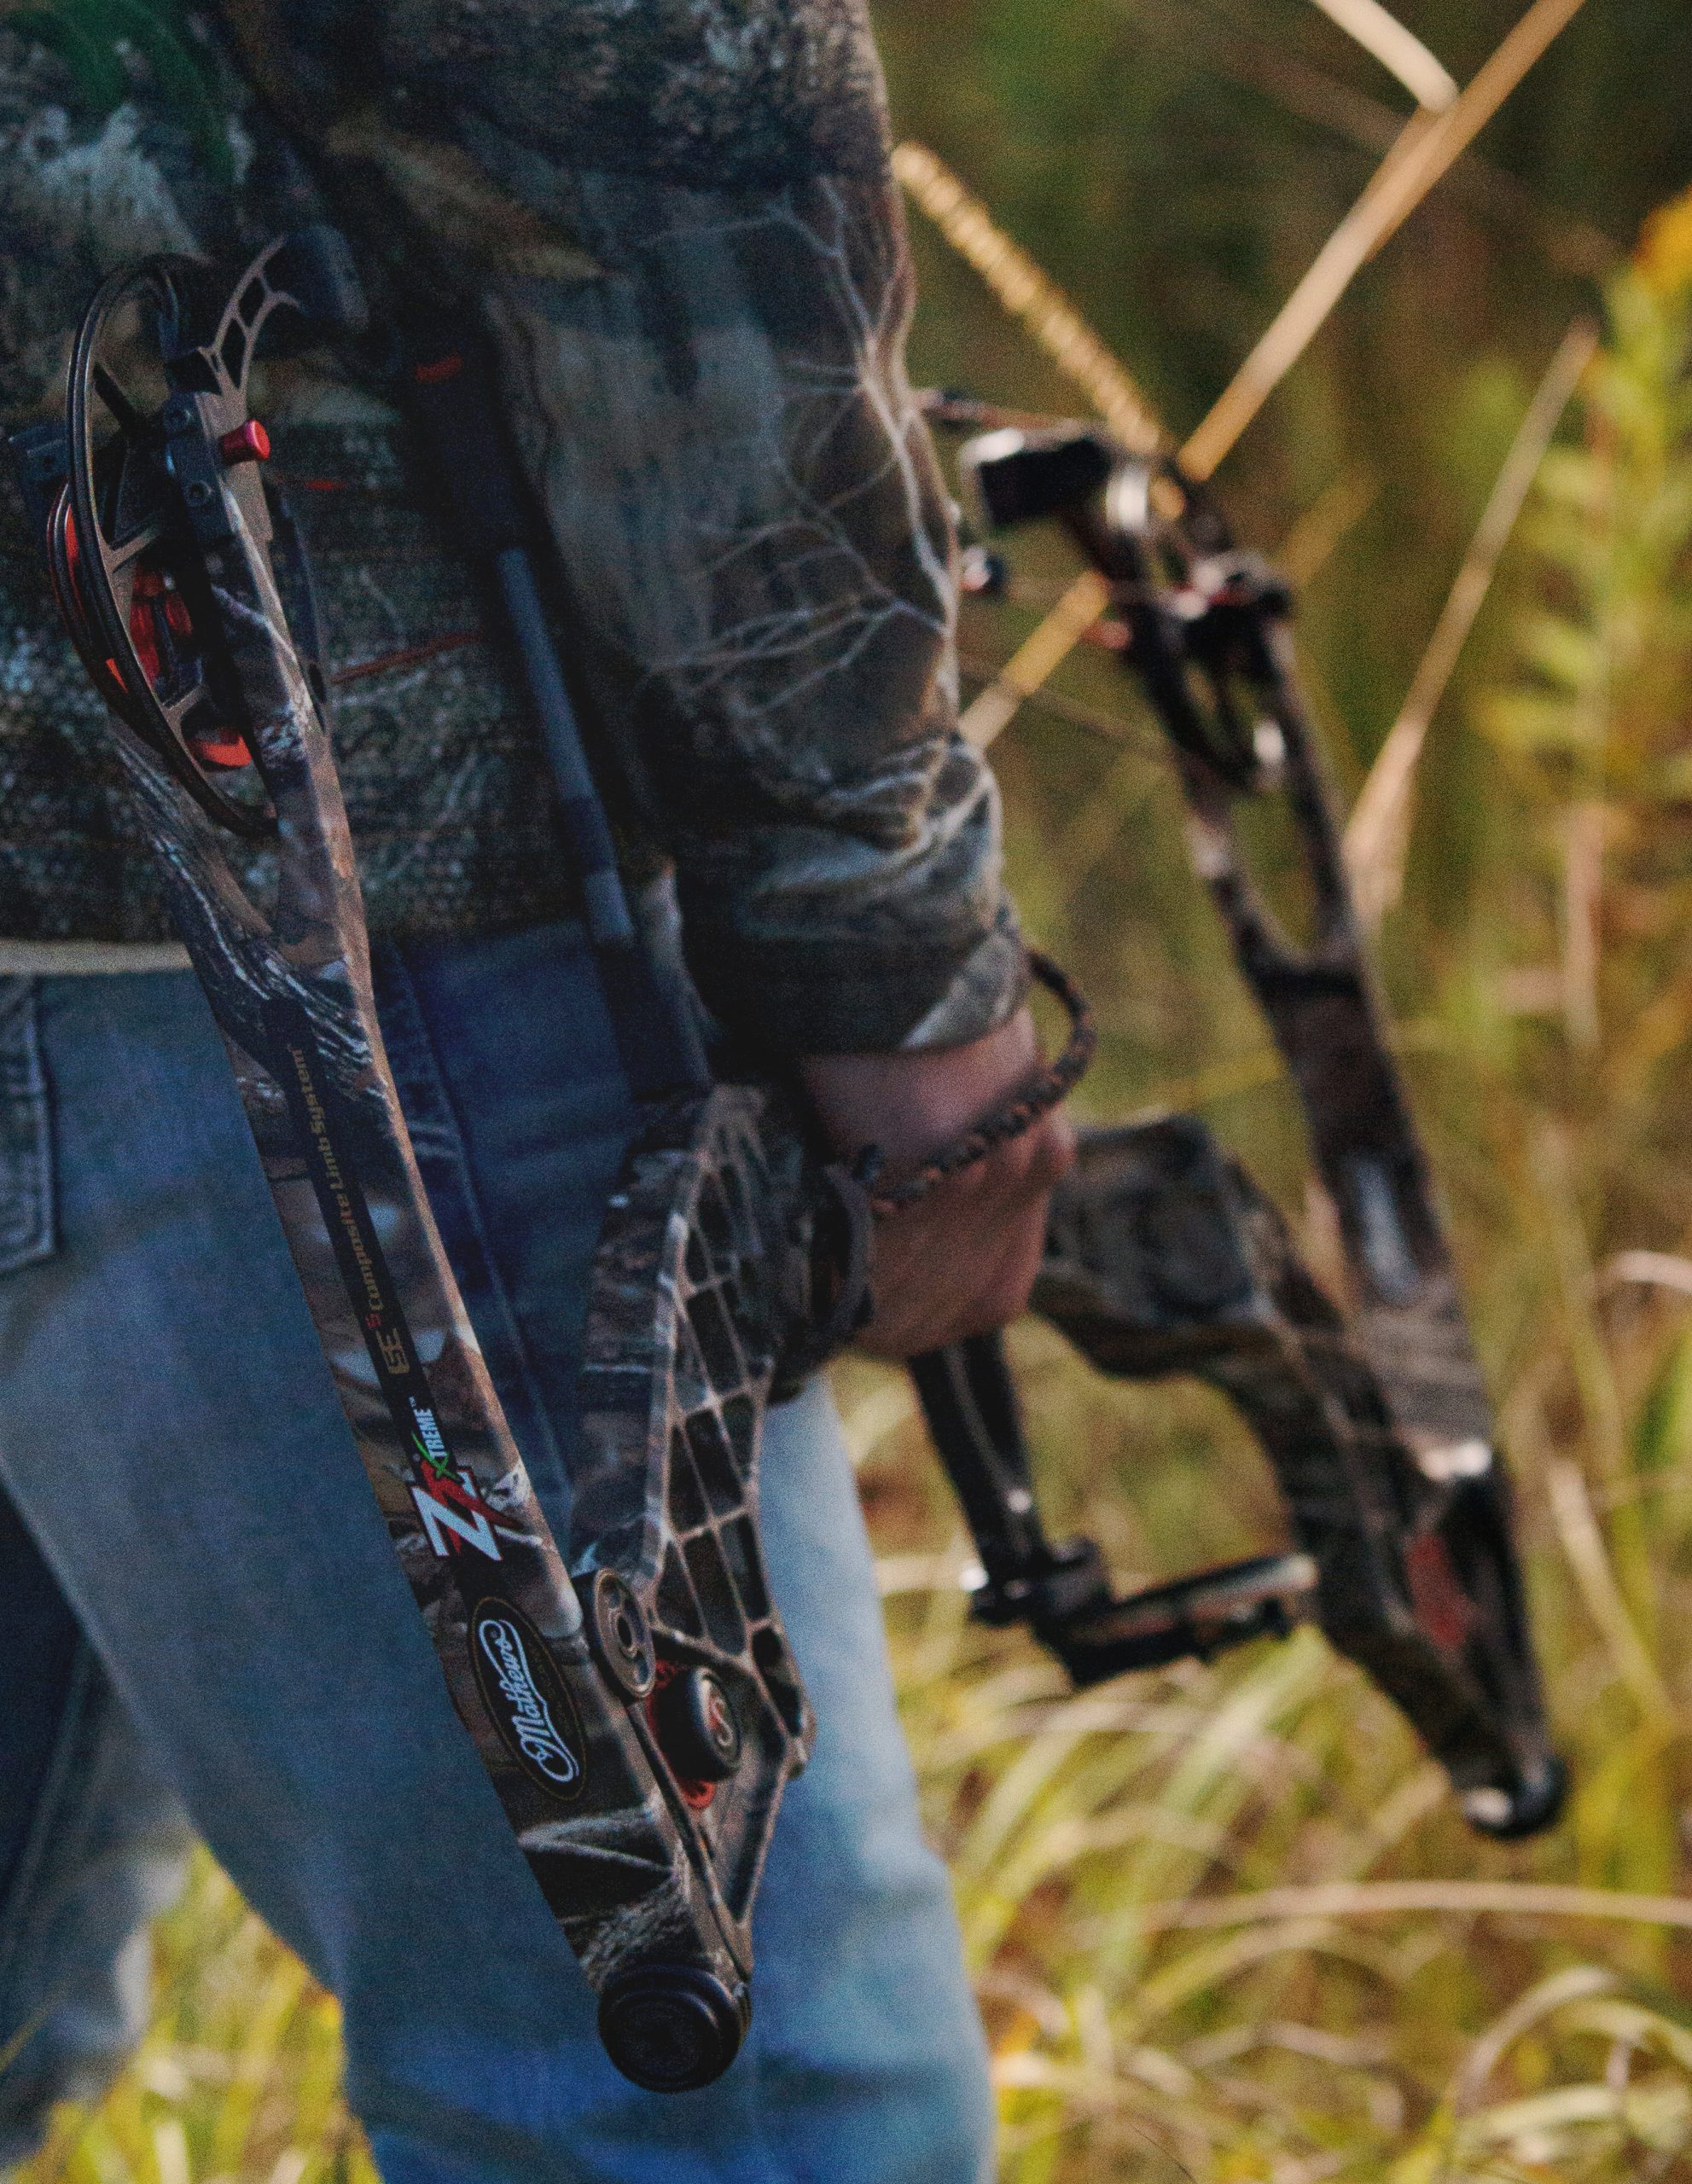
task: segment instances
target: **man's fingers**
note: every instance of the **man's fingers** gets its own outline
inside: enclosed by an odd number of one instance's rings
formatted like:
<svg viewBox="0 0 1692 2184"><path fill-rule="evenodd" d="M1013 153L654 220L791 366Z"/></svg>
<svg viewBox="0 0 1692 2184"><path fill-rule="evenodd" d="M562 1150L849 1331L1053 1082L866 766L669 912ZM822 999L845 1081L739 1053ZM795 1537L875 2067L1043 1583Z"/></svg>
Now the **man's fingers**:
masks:
<svg viewBox="0 0 1692 2184"><path fill-rule="evenodd" d="M1046 1197L1073 1168L1077 1156L1077 1138L1074 1126L1066 1113L1058 1109L1027 1136L1031 1150L1030 1184L1034 1191Z"/></svg>
<svg viewBox="0 0 1692 2184"><path fill-rule="evenodd" d="M1052 1188L1073 1163L1075 1135L1067 1120L1055 1114L974 1168L949 1179L919 1205L885 1219L877 1228L876 1314L858 1345L870 1355L898 1360L1002 1327L1025 1310L1044 1251L1047 1202Z"/></svg>
<svg viewBox="0 0 1692 2184"><path fill-rule="evenodd" d="M1005 1324L1025 1309L1043 1251L1047 1199L1075 1159L1075 1136L1068 1121L1055 1112L939 1183L916 1203L878 1222L874 1288L875 1316L858 1345L872 1355L902 1359ZM887 1160L889 1180L909 1173L1004 1107L1032 1082L1040 1057L1033 1018L1026 1008L992 1032L963 1048L904 1054L811 1057L799 1065L799 1074L829 1137L848 1156L875 1145Z"/></svg>

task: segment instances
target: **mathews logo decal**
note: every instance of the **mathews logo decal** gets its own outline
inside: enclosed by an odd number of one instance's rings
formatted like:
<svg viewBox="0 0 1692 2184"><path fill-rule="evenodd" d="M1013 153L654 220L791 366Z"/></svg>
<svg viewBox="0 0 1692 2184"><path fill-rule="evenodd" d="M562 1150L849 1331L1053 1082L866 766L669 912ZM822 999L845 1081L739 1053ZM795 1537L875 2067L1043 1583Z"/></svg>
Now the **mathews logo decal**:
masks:
<svg viewBox="0 0 1692 2184"><path fill-rule="evenodd" d="M509 1750L532 1780L555 1798L573 1800L584 1787L584 1739L575 1706L546 1653L538 1634L517 1611L503 1604L483 1603L472 1620L472 1656L477 1680L485 1702Z"/></svg>

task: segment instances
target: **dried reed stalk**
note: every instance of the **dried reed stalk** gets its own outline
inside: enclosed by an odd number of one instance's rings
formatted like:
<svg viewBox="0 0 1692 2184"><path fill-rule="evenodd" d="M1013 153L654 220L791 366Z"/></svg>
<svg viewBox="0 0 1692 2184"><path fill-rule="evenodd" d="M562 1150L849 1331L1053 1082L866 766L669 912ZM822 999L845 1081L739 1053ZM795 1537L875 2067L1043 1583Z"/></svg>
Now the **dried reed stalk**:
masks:
<svg viewBox="0 0 1692 2184"><path fill-rule="evenodd" d="M1460 96L1442 114L1419 110L1241 369L1188 444L1183 458L1195 475L1208 478L1308 347L1362 268L1416 210L1583 6L1585 0L1536 0Z"/></svg>
<svg viewBox="0 0 1692 2184"><path fill-rule="evenodd" d="M1315 5L1399 81L1422 107L1441 113L1453 104L1459 95L1457 82L1422 42L1375 0L1314 0Z"/></svg>
<svg viewBox="0 0 1692 2184"><path fill-rule="evenodd" d="M1087 398L1125 447L1139 455L1156 452L1164 444L1163 430L1145 397L1096 334L1033 259L996 224L985 207L932 151L911 141L897 146L892 158L896 177L938 229L987 285L1006 313L1026 328L1037 344Z"/></svg>
<svg viewBox="0 0 1692 2184"><path fill-rule="evenodd" d="M1425 739L1561 418L1599 345L1599 328L1583 317L1570 328L1544 377L1498 475L1474 536L1397 719L1382 743L1346 827L1344 854L1361 916L1371 930L1400 899L1414 803L1415 776Z"/></svg>
<svg viewBox="0 0 1692 2184"><path fill-rule="evenodd" d="M1181 451L1181 462L1194 477L1207 479L1320 330L1362 266L1415 211L1581 7L1584 0L1536 0L1465 90L1442 113L1420 106L1354 206L1219 400ZM1160 425L1137 387L1059 290L932 151L908 142L893 154L894 171L914 200L1059 365L1085 392L1130 451L1148 455L1166 444ZM1006 672L968 708L960 725L969 740L986 748L1102 613L1095 579L1082 578L1020 650Z"/></svg>
<svg viewBox="0 0 1692 2184"><path fill-rule="evenodd" d="M1148 1902L1136 1910L1136 1922L1146 1930L1224 1928L1246 1925L1427 1913L1460 1915L1532 1916L1633 1923L1692 1931L1692 1899L1567 1885L1459 1880L1404 1880L1367 1883L1344 1882L1281 1888L1231 1896Z"/></svg>

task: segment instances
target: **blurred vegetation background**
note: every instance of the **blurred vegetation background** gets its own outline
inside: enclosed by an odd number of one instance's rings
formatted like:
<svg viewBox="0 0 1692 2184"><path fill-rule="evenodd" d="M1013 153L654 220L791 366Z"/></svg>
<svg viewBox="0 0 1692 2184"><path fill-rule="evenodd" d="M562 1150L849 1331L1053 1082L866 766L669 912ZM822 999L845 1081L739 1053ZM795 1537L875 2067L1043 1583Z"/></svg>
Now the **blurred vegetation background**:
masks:
<svg viewBox="0 0 1692 2184"><path fill-rule="evenodd" d="M1402 901L1386 915L1381 953L1519 1483L1534 1600L1576 1790L1568 1821L1544 1843L1509 1849L1473 1838L1397 1716L1313 1636L1072 1699L1026 1641L969 1628L955 1583L967 1554L899 1379L852 1366L840 1379L882 1560L896 1658L933 1827L950 1854L999 2072L1010 2184L1692 2179L1692 396L1686 375L1692 322L1692 21L1663 0L1590 0L1462 165L1374 263L1218 478L1237 530L1297 577L1305 656L1343 799L1349 804L1399 710L1536 386L1579 313L1604 329L1427 738ZM1081 308L1179 434L1197 422L1356 196L1410 106L1400 88L1305 0L876 0L898 128L944 156ZM1084 976L1105 1034L1087 1114L1194 1107L1253 1165L1323 1261L1323 1234L1289 1089L1185 862L1173 779L1120 671L1084 648L998 746L1015 880L1034 932ZM137 2068L96 2113L67 2111L29 2184L302 2184L369 2175L338 2096L335 2014L206 1868L165 1930L156 2030ZM1218 1401L1196 1389L1108 1390L1035 1327L1015 1339L1054 1517L1099 1536L1125 1580L1252 1551L1282 1537L1260 1460ZM917 215L916 378L1072 415L1078 398ZM990 677L1074 570L1055 540L1018 537L1011 601L965 610L968 676ZM1416 0L1404 19L1463 82L1517 20L1519 0ZM1521 1893L1544 1883L1593 1891L1573 1916ZM1481 1880L1489 1908L1441 1893Z"/></svg>

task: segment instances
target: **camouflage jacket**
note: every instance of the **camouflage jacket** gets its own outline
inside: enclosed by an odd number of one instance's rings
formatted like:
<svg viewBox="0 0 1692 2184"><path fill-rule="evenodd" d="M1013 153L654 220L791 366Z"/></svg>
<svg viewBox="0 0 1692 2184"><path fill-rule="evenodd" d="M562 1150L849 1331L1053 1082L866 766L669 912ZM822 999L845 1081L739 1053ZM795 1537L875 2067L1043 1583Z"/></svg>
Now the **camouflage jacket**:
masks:
<svg viewBox="0 0 1692 2184"><path fill-rule="evenodd" d="M1021 950L1000 879L997 804L989 773L956 734L953 549L946 497L903 371L910 281L877 68L860 0L224 0L87 54L88 7L15 6L0 0L0 416L35 415L55 401L74 311L104 270L150 249L188 249L235 264L277 229L327 214L350 234L379 317L432 298L475 313L496 338L509 411L558 549L567 638L614 799L633 839L674 865L694 976L722 1019L778 1053L949 1044L980 1034L1009 1014L1021 993ZM279 458L317 561L339 694L335 734L375 932L453 932L539 921L568 908L573 893L536 739L400 420L378 380L346 358L277 370L267 395ZM165 930L146 861L87 755L98 741L94 706L55 629L15 502L0 497L0 938L148 942ZM156 14L110 0L119 30Z"/></svg>

